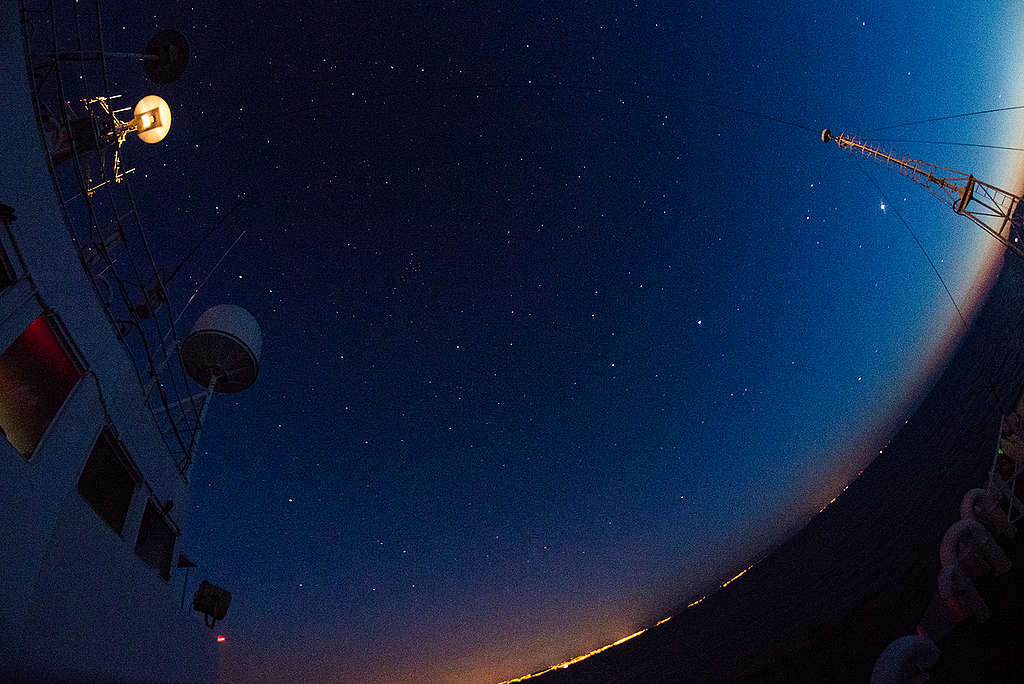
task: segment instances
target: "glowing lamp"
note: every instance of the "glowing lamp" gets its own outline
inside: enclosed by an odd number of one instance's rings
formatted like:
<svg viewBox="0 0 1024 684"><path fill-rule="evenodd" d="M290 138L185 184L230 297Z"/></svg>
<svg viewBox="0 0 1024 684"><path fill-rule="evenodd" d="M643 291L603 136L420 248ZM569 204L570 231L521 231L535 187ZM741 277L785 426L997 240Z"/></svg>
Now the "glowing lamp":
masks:
<svg viewBox="0 0 1024 684"><path fill-rule="evenodd" d="M218 643L222 643L226 641L226 637L223 635L219 635L215 638Z"/></svg>
<svg viewBox="0 0 1024 684"><path fill-rule="evenodd" d="M134 109L132 126L142 141L148 143L157 143L164 139L168 132L171 124L171 115L169 107L163 99L155 95L149 95L140 100Z"/></svg>

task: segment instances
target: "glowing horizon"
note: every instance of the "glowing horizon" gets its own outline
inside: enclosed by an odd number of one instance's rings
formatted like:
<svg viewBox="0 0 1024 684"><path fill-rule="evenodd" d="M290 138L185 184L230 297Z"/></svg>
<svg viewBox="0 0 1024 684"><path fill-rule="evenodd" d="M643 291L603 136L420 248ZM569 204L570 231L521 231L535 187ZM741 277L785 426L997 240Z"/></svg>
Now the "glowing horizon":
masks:
<svg viewBox="0 0 1024 684"><path fill-rule="evenodd" d="M979 232L980 238L972 255L968 257L973 275L958 305L969 325L986 300L1006 258L1017 258L998 242L983 232ZM956 311L950 309L943 326L947 333L933 345L931 352L912 377L911 383L927 379L950 358L956 346L966 331ZM559 669L564 669L630 640L670 620L674 616L669 616L648 627L584 654L561 662L539 671L500 682L506 684L525 681ZM1024 192L1024 160L1009 155L1002 166L989 181L1019 196ZM1024 114L1015 116L1006 129L1007 136L1014 136L1013 142L1007 141L1007 146L1024 147ZM864 472L862 468L838 493L818 509L818 514L822 513L848 490L854 479ZM754 563L720 585L715 591L721 590L744 575L758 563ZM700 605L711 593L701 596L687 605L684 610ZM1024 63L1024 48L1018 47L1017 63ZM951 214L950 221L966 220ZM897 430L908 421L899 419ZM1024 87L1017 94L1024 101ZM1024 8L1017 11L1024 18ZM882 454L888 443L877 452ZM972 225L972 229L981 230Z"/></svg>

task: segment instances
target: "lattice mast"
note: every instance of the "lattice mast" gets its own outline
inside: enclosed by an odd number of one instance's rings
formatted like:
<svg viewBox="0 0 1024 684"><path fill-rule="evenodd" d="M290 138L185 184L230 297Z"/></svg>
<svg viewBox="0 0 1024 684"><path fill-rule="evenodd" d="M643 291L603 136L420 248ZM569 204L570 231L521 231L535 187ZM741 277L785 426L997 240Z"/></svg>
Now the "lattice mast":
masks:
<svg viewBox="0 0 1024 684"><path fill-rule="evenodd" d="M1020 225L1013 231L1014 222L1013 215L1021 198L1014 194L977 179L973 175L949 169L918 160L895 156L892 152L859 141L856 137L845 134L834 136L829 129L823 129L821 138L824 143L835 142L839 148L870 157L897 171L928 190L959 214L968 218L1024 260L1024 248L1020 241Z"/></svg>

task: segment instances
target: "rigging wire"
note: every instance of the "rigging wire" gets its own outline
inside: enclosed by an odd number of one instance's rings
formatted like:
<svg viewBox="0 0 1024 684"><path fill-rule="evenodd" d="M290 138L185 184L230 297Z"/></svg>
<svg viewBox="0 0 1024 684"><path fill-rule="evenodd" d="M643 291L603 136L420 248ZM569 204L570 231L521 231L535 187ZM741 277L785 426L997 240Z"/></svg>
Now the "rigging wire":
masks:
<svg viewBox="0 0 1024 684"><path fill-rule="evenodd" d="M583 92L594 94L628 95L632 97L648 97L730 111L771 121L814 133L814 128L765 113L701 99L666 93L629 88L606 87L566 84L503 84L483 83L468 85L430 88L434 91L495 90L515 89L560 90Z"/></svg>
<svg viewBox="0 0 1024 684"><path fill-rule="evenodd" d="M214 222L194 244L187 254L182 258L164 281L165 288L170 282L171 283L180 270L195 254L203 243L235 213L235 211L241 207L242 200L238 199L218 220Z"/></svg>
<svg viewBox="0 0 1024 684"><path fill-rule="evenodd" d="M466 92L480 90L549 90L583 92L593 94L625 95L641 98L653 98L735 112L811 132L817 134L817 129L767 113L697 98L661 92L630 88L606 87L571 84L509 83L478 83L448 86L432 86L415 89L420 92L436 93L443 92ZM297 108L279 112L273 116L262 119L262 123L270 124L312 111L337 108L348 102L351 95L345 95L332 102L319 99ZM180 148L191 147L215 138L219 138L229 132L237 135L239 140L258 134L250 127L245 127L240 135L238 123L227 124L204 135L190 138L187 143L180 143ZM386 96L409 93L412 89L390 91L384 87L375 89L371 86L366 88L352 86L338 87L339 92ZM163 154L176 148L165 143L162 147L141 152L139 156L144 160L159 154Z"/></svg>
<svg viewBox="0 0 1024 684"><path fill-rule="evenodd" d="M963 327L965 336L969 331L970 327L954 296L930 255L908 222L899 211L896 204L892 203L888 196L875 179L861 165L859 169L880 194L885 202L887 207L891 208L912 238L924 256L952 304ZM1006 413L1000 396L990 374L986 373L985 378L994 399L995 406L999 411L1001 415Z"/></svg>
<svg viewBox="0 0 1024 684"><path fill-rule="evenodd" d="M183 315L185 311L192 303L202 288L219 267L230 252L246 233L246 230L242 230L216 263L206 276L199 284L186 302L175 321L176 324Z"/></svg>
<svg viewBox="0 0 1024 684"><path fill-rule="evenodd" d="M861 132L865 134L880 131L939 121L966 117L984 114L1022 109L1024 109L1024 105L1019 105L968 112L959 114L942 116L907 122L869 129Z"/></svg>
<svg viewBox="0 0 1024 684"><path fill-rule="evenodd" d="M439 86L423 88L428 92L464 92L478 90L556 90L582 92L593 94L627 95L631 97L654 98L734 112L810 132L817 133L814 128L765 113L701 99L661 92L646 91L638 89L565 84L514 84L480 83L454 86ZM163 283L168 285L211 235L228 222L229 218L240 208L243 199L239 199L215 222L210 226L178 263ZM349 100L342 96L337 102L331 103L316 101L302 107L282 112L262 120L269 124L304 113L343 106ZM188 147L196 146L213 138L218 138L230 132L237 133L238 126L231 123L198 138L188 140ZM167 151L165 147L142 154L144 159ZM256 131L248 130L240 138L255 135ZM381 89L372 94L386 95L388 91ZM354 94L358 90L340 89ZM254 179L250 186L257 184Z"/></svg>
<svg viewBox="0 0 1024 684"><path fill-rule="evenodd" d="M1017 147L970 143L949 141L916 140L895 138L870 138L874 142L909 143L921 144L940 145L981 148L1024 152L1024 148Z"/></svg>

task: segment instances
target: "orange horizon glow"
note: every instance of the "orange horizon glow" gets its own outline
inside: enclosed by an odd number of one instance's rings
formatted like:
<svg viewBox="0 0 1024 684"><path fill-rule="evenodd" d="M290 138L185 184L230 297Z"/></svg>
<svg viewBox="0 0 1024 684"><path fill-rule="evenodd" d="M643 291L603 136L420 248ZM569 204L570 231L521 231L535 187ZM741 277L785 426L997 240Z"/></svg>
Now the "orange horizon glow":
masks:
<svg viewBox="0 0 1024 684"><path fill-rule="evenodd" d="M499 684L511 684L528 680L559 669L565 669L572 665L619 645L636 637L648 631L649 628L644 628L634 633L588 653L571 659L550 667L544 670L513 679L503 681ZM666 618L657 624L661 624L671 618Z"/></svg>
<svg viewBox="0 0 1024 684"><path fill-rule="evenodd" d="M498 684L513 684L531 679L561 669L566 669L571 666L626 642L670 621L673 616L668 616L657 621L652 627L644 628L636 632L604 646L549 667L543 670L512 679L504 680ZM758 564L759 560L723 583L718 588L723 589L744 575ZM684 610L697 606L709 596L706 594L687 605Z"/></svg>
<svg viewBox="0 0 1024 684"><path fill-rule="evenodd" d="M1007 249L993 239L989 244L981 243L967 264L973 271L973 276L958 303L969 326L987 300L1004 264ZM909 379L909 385L927 381L932 374L938 372L950 356L966 331L957 313L950 310L942 336L922 361L921 366ZM639 636L646 632L671 620L671 615L656 622L653 627L643 629L607 645L540 671L512 679L504 680L499 684L514 684L568 667ZM1020 196L1024 193L1024 162L1007 162L992 174L992 182ZM1024 148L1024 120L1019 119L1008 132L1006 144ZM848 483L839 493L818 509L818 515L839 499L850 488ZM754 567L755 563L721 584L718 588L724 588L741 577ZM683 610L694 608L706 600L710 594L705 594L689 603ZM896 421L888 429L893 431L910 423L906 417L901 424ZM888 440L877 452L881 456L890 446ZM859 468L853 479L862 476L866 468ZM905 406L893 415L907 415Z"/></svg>

